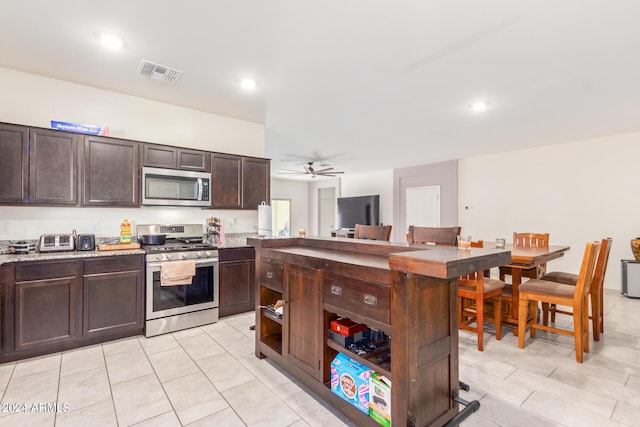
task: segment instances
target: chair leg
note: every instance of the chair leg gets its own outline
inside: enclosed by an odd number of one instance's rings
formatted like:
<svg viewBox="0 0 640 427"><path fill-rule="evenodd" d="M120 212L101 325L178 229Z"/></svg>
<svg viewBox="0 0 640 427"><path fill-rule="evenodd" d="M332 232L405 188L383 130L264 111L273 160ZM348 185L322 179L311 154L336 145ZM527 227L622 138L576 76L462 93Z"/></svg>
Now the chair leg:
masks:
<svg viewBox="0 0 640 427"><path fill-rule="evenodd" d="M594 341L600 341L600 336L601 326L600 321L601 317L600 312L600 303L598 294L590 294L591 308L591 312L593 331L593 337Z"/></svg>
<svg viewBox="0 0 640 427"><path fill-rule="evenodd" d="M529 316L531 317L532 321L532 325L537 323L539 322L538 317L538 302L534 300L533 301L529 301ZM532 326L530 328L530 337L535 339L536 335L536 329Z"/></svg>
<svg viewBox="0 0 640 427"><path fill-rule="evenodd" d="M574 303L573 311L574 331L574 335L576 358L577 363L583 363L583 355L584 349L583 336L583 317L578 308Z"/></svg>
<svg viewBox="0 0 640 427"><path fill-rule="evenodd" d="M502 297L503 296L499 295L494 298L494 316L496 328L496 339L501 341L502 315Z"/></svg>
<svg viewBox="0 0 640 427"><path fill-rule="evenodd" d="M587 354L590 350L589 329L589 297L585 296L582 304L583 308L582 313L582 317L583 321L582 326L583 344L584 350Z"/></svg>
<svg viewBox="0 0 640 427"><path fill-rule="evenodd" d="M552 304L550 305L551 321L553 323L555 323L556 313L556 304Z"/></svg>
<svg viewBox="0 0 640 427"><path fill-rule="evenodd" d="M528 302L525 295L520 294L518 312L519 313L518 320L518 344L519 348L524 348L526 328L527 324L528 310Z"/></svg>
<svg viewBox="0 0 640 427"><path fill-rule="evenodd" d="M478 346L478 351L483 351L484 337L484 300L476 300L476 322L477 326Z"/></svg>
<svg viewBox="0 0 640 427"><path fill-rule="evenodd" d="M603 305L604 299L604 295L603 286L600 287L599 298L599 309L600 317L599 321L600 325L600 333L604 333L604 303Z"/></svg>
<svg viewBox="0 0 640 427"><path fill-rule="evenodd" d="M550 308L550 304L548 303L542 303L542 312L543 310L542 317L543 325L546 326L548 326L548 321Z"/></svg>

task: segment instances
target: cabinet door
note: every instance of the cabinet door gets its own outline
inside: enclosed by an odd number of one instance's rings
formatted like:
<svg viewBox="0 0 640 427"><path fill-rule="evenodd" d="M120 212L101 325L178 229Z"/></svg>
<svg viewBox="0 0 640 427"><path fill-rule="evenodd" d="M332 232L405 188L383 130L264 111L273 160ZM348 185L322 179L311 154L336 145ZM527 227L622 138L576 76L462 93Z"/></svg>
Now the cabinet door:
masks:
<svg viewBox="0 0 640 427"><path fill-rule="evenodd" d="M187 170L210 172L211 168L210 154L208 152L178 148L177 153L177 161L178 169Z"/></svg>
<svg viewBox="0 0 640 427"><path fill-rule="evenodd" d="M30 129L30 170L29 203L65 205L74 205L78 203L78 135L52 130L36 129Z"/></svg>
<svg viewBox="0 0 640 427"><path fill-rule="evenodd" d="M78 319L80 301L78 297L79 291L80 266L77 260L61 261L21 262L15 265L15 284L13 294L15 321L15 350L18 351L55 344L74 341L79 326Z"/></svg>
<svg viewBox="0 0 640 427"><path fill-rule="evenodd" d="M99 336L143 328L143 276L141 271L129 271L125 272L93 275L84 276L83 283L84 299L83 304L83 329L82 333L84 338Z"/></svg>
<svg viewBox="0 0 640 427"><path fill-rule="evenodd" d="M139 143L134 141L121 140L109 138L92 136L84 138L83 191L83 206L139 206Z"/></svg>
<svg viewBox="0 0 640 427"><path fill-rule="evenodd" d="M242 175L242 157L240 156L216 153L212 153L212 165L211 169L212 173L211 194L212 208L217 208L240 209L242 206L241 189Z"/></svg>
<svg viewBox="0 0 640 427"><path fill-rule="evenodd" d="M176 147L167 146L150 144L142 144L143 156L143 166L148 167L166 168L175 169L177 168L177 151Z"/></svg>
<svg viewBox="0 0 640 427"><path fill-rule="evenodd" d="M103 258L89 259L84 260L83 296L82 332L83 338L87 338L131 331L141 332L144 326L144 260L142 255L132 255Z"/></svg>
<svg viewBox="0 0 640 427"><path fill-rule="evenodd" d="M0 203L26 203L28 190L28 128L14 125L0 124Z"/></svg>
<svg viewBox="0 0 640 427"><path fill-rule="evenodd" d="M322 317L321 283L322 271L306 268L291 264L286 264L285 271L284 298L286 302L284 309L283 355L291 363L318 380L322 380L321 364L322 338Z"/></svg>
<svg viewBox="0 0 640 427"><path fill-rule="evenodd" d="M270 161L265 159L242 157L242 208L247 209L252 209L256 210L263 201L270 205Z"/></svg>
<svg viewBox="0 0 640 427"><path fill-rule="evenodd" d="M219 315L222 317L254 310L255 292L254 282L255 280L255 260L237 260L233 261L220 262L219 285Z"/></svg>

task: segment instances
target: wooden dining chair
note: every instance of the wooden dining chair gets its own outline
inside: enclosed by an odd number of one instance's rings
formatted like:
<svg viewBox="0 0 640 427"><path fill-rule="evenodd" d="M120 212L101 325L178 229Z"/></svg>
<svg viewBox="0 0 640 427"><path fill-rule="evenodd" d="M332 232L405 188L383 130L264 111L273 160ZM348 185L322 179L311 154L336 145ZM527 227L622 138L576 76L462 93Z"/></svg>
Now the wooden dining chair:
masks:
<svg viewBox="0 0 640 427"><path fill-rule="evenodd" d="M361 239L378 240L389 241L392 229L392 225L380 226L376 226L356 224L354 237L357 239Z"/></svg>
<svg viewBox="0 0 640 427"><path fill-rule="evenodd" d="M597 255L600 248L600 242L590 242L586 245L576 286L537 279L530 280L520 285L519 291L518 342L519 348L524 348L526 328L530 328L530 337L535 339L536 329L574 336L576 356L576 362L583 363L583 352L589 352L588 299L591 284L593 279ZM573 321L573 330L567 330L538 323L538 301L548 308L549 304L563 305L572 307Z"/></svg>
<svg viewBox="0 0 640 427"><path fill-rule="evenodd" d="M506 284L502 281L484 277L482 270L466 275L460 276L458 280L458 325L459 329L468 330L477 334L478 346L478 351L483 351L484 338L485 302L492 301L495 327L497 340L501 340L501 324L502 290ZM483 247L483 241L475 242L471 241L472 247Z"/></svg>
<svg viewBox="0 0 640 427"><path fill-rule="evenodd" d="M601 241L601 245L596 264L593 280L590 287L589 296L591 308L591 313L589 317L592 321L592 328L594 341L599 341L600 337L600 333L604 333L604 281L612 242L612 238L606 238ZM540 279L544 280L576 286L578 278L577 274L557 271L548 273ZM556 313L568 315L572 315L572 312L567 309L559 309L556 304L550 304L547 311L543 308L543 324L547 326L550 312L551 316L551 322L555 322L555 317Z"/></svg>
<svg viewBox="0 0 640 427"><path fill-rule="evenodd" d="M549 247L549 233L521 233L513 232L513 246L530 247ZM520 268L522 278L534 279L538 279L546 273L546 264L526 269ZM499 278L504 281L507 275L512 275L512 265L499 266Z"/></svg>
<svg viewBox="0 0 640 427"><path fill-rule="evenodd" d="M408 238L407 239L409 243L430 244L454 246L456 245L457 236L460 235L461 227L457 226L453 227L420 227L411 225L409 228Z"/></svg>

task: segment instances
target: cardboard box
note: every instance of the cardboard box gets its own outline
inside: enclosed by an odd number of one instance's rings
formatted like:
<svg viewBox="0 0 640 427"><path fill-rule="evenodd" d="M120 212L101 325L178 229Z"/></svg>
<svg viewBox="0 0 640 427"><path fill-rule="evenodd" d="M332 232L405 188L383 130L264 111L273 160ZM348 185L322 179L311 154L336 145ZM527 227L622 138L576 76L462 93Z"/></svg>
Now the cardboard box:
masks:
<svg viewBox="0 0 640 427"><path fill-rule="evenodd" d="M331 364L331 391L363 412L369 415L369 377L374 371L356 361L339 352Z"/></svg>
<svg viewBox="0 0 640 427"><path fill-rule="evenodd" d="M391 385L391 381L387 378L375 372L369 377L369 412L370 416L383 426L387 427L391 427L391 395L390 391Z"/></svg>
<svg viewBox="0 0 640 427"><path fill-rule="evenodd" d="M366 325L356 323L347 318L340 318L330 321L330 328L334 331L345 336L350 336L368 329Z"/></svg>

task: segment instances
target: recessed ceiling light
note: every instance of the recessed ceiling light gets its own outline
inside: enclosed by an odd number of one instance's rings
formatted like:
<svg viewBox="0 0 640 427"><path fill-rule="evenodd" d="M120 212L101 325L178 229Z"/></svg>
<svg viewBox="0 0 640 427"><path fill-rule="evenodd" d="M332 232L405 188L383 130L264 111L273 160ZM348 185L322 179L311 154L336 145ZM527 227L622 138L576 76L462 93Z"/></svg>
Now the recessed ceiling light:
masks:
<svg viewBox="0 0 640 427"><path fill-rule="evenodd" d="M120 37L110 33L99 33L97 36L99 41L101 42L104 47L114 50L120 49L126 46L125 41Z"/></svg>
<svg viewBox="0 0 640 427"><path fill-rule="evenodd" d="M478 100L473 102L472 102L470 106L470 110L475 113L480 113L484 112L489 108L490 104L488 101L484 100Z"/></svg>
<svg viewBox="0 0 640 427"><path fill-rule="evenodd" d="M254 90L257 88L257 83L255 79L249 78L244 78L240 80L240 87L245 90L249 91Z"/></svg>

